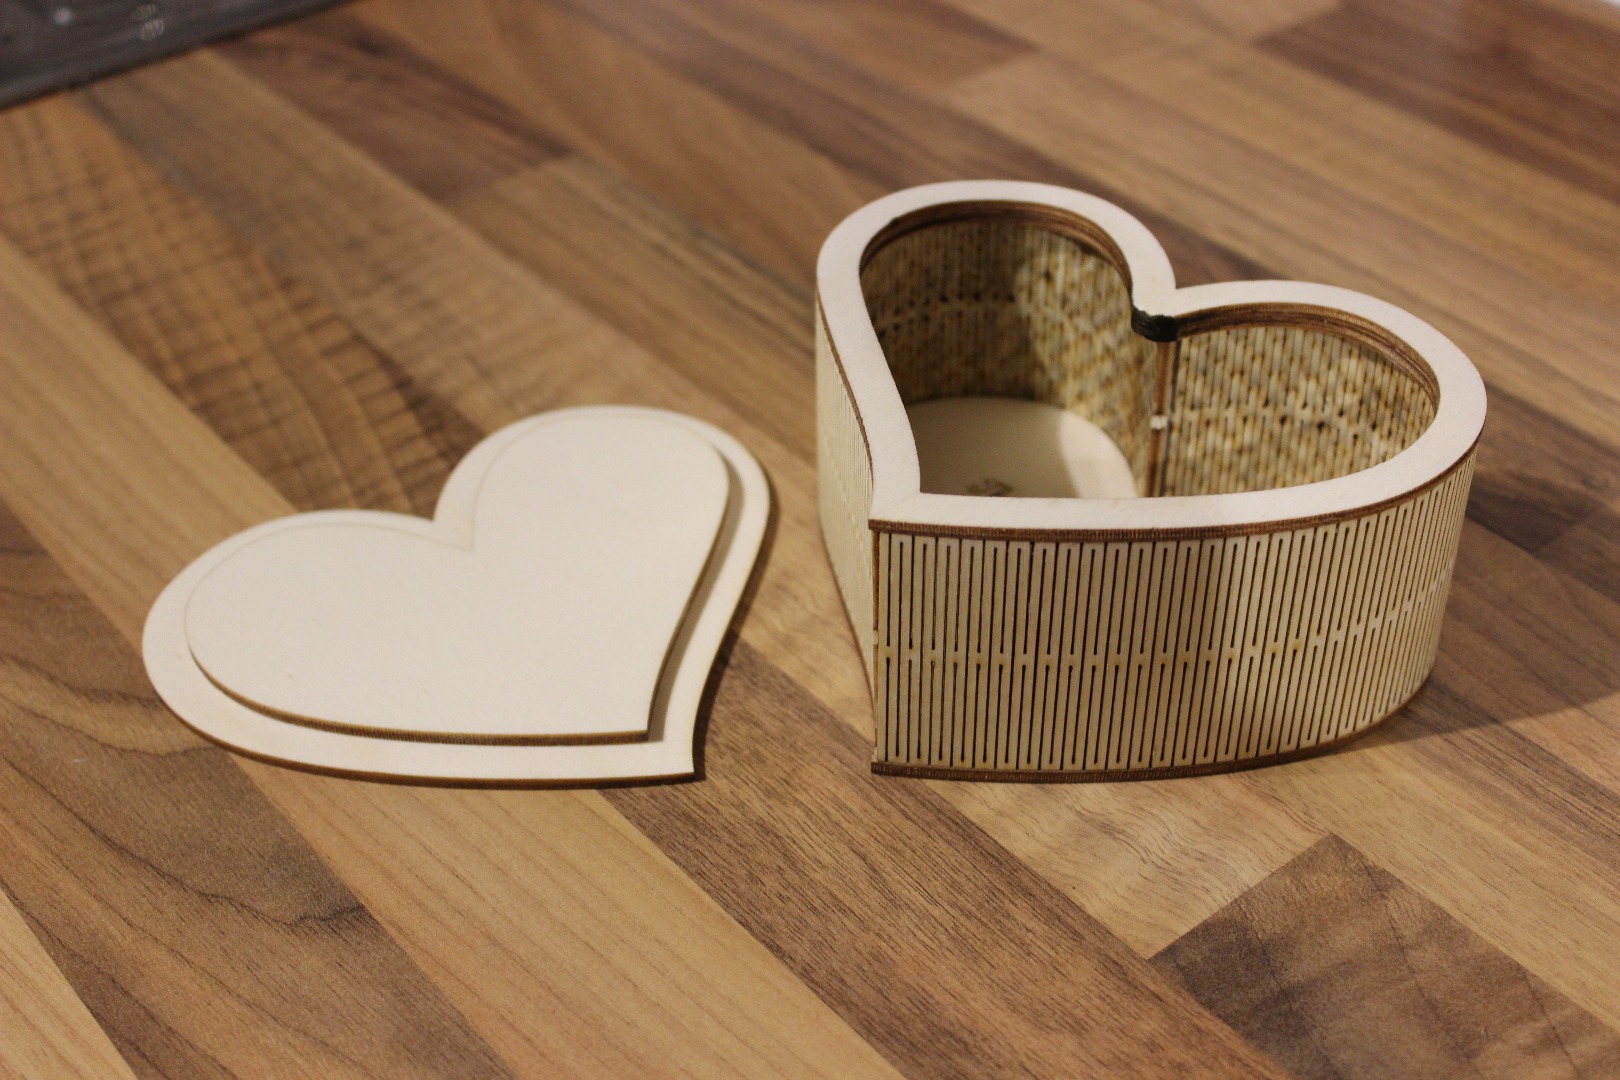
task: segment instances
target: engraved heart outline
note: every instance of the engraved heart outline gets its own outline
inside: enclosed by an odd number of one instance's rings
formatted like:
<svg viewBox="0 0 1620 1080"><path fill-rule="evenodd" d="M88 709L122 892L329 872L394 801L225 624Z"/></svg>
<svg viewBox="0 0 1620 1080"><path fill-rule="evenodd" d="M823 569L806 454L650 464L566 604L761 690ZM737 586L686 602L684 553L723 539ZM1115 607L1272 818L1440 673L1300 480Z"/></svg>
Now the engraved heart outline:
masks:
<svg viewBox="0 0 1620 1080"><path fill-rule="evenodd" d="M451 472L433 520L356 510L319 511L270 521L235 535L201 555L169 584L151 608L142 639L148 674L161 697L188 726L244 755L321 772L370 779L480 786L571 786L678 779L695 774L697 711L716 655L754 570L770 511L770 488L757 462L741 443L710 424L663 410L620 405L560 410L509 425L480 442ZM647 740L631 742L510 745L393 738L293 723L249 706L214 683L196 660L186 633L187 605L201 581L235 554L276 533L320 523L375 526L381 518L390 527L441 540L470 528L482 479L505 450L539 428L562 423L629 416L678 425L714 448L725 468L729 494L713 547L669 651L657 686Z"/></svg>
<svg viewBox="0 0 1620 1080"><path fill-rule="evenodd" d="M1187 536L1342 515L1409 496L1415 486L1443 476L1471 454L1483 426L1486 399L1483 381L1466 355L1434 327L1401 308L1350 289L1296 281L1254 280L1177 288L1168 255L1147 227L1120 207L1094 196L1053 185L1014 181L952 181L909 188L867 204L840 223L828 237L817 260L818 320L855 407L871 468L870 520L873 528L1042 531L1058 536L1125 537L1133 533ZM1415 367L1432 372L1436 414L1417 440L1380 464L1329 479L1251 492L1124 499L1001 497L923 493L917 451L901 396L867 309L860 272L873 251L911 230L951 221L1022 216L1112 255L1126 278L1134 332L1153 341L1218 327L1234 317L1259 323L1285 315L1316 316L1339 328L1370 334L1398 353L1421 357Z"/></svg>

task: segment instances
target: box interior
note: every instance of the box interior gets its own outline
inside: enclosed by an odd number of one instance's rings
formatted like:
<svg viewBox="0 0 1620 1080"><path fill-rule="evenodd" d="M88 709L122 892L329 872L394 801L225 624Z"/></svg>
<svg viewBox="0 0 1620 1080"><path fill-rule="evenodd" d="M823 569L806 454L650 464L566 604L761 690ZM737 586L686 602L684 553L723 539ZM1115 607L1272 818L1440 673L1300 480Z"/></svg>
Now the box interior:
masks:
<svg viewBox="0 0 1620 1080"><path fill-rule="evenodd" d="M1064 408L1101 429L1125 457L1140 496L1221 494L1284 487L1345 475L1385 461L1415 441L1435 416L1434 377L1425 364L1400 342L1341 313L1278 303L1184 315L1166 335L1162 319L1145 334L1140 313L1134 323L1127 263L1103 232L1088 222L1009 205L901 222L874 240L863 262L861 282L871 319L903 401L909 407L944 398L1016 398Z"/></svg>

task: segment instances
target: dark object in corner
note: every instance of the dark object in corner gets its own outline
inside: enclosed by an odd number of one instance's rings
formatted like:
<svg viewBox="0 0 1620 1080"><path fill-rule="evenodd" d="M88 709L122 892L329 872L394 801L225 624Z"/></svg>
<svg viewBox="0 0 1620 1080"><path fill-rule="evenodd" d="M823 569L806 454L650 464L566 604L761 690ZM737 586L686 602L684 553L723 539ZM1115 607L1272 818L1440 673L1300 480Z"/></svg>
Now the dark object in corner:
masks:
<svg viewBox="0 0 1620 1080"><path fill-rule="evenodd" d="M0 0L0 107L186 49L214 39L329 5L333 0Z"/></svg>

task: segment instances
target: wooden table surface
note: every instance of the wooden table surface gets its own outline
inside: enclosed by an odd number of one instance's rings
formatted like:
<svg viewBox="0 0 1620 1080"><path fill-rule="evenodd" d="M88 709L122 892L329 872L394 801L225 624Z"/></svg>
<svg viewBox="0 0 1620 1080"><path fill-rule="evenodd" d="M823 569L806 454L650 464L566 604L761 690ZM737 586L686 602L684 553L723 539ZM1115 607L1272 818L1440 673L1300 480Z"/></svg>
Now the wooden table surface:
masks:
<svg viewBox="0 0 1620 1080"><path fill-rule="evenodd" d="M0 1071L29 1076L1131 1076L1620 1076L1620 7L1581 0L1275 0L1238 7L1209 0L549 0L517 4L368 0L0 113ZM837 220L877 194L918 182L985 175L1051 181L1116 198L1158 230L1185 284L1241 277L1304 278L1371 292L1426 317L1470 353L1490 384L1491 408L1436 674L1411 707L1367 740L1316 760L1221 777L1079 787L936 783L872 778L865 686L815 524L810 310L814 253ZM137 658L143 613L171 574L235 529L301 508L359 506L428 513L450 466L487 431L537 410L597 401L653 403L695 413L740 436L770 472L778 505L762 573L714 684L701 783L595 792L448 791L330 779L243 760L193 735L157 702Z"/></svg>

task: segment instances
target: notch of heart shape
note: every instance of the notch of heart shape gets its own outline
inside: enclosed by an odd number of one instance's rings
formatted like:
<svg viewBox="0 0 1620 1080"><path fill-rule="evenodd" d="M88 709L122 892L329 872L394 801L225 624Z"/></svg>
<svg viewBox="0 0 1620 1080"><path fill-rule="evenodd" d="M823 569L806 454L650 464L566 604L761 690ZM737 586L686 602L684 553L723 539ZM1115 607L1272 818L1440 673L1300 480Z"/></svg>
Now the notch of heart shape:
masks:
<svg viewBox="0 0 1620 1080"><path fill-rule="evenodd" d="M588 784L671 779L694 774L696 717L705 682L758 554L769 511L769 488L757 463L735 438L690 417L654 409L599 407L556 411L510 425L481 442L452 470L432 520L356 509L308 513L268 522L222 542L192 563L160 594L145 625L143 650L149 675L166 704L201 734L251 756L322 771L373 778L492 785Z"/></svg>

